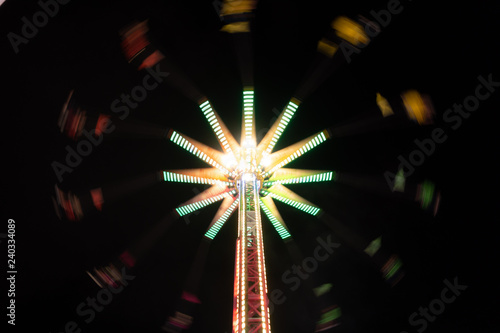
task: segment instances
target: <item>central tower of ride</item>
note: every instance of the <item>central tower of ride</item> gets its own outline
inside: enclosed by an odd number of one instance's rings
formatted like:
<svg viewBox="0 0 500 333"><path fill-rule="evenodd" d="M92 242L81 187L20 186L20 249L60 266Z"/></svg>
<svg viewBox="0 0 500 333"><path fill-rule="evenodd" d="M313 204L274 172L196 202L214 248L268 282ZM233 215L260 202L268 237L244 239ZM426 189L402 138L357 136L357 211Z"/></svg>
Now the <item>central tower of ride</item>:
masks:
<svg viewBox="0 0 500 333"><path fill-rule="evenodd" d="M236 256L234 286L233 315L233 332L270 332L270 323L267 293L267 285L262 228L258 196L262 181L253 173L243 173L236 182L240 195L240 201L238 215L238 234L236 244Z"/></svg>

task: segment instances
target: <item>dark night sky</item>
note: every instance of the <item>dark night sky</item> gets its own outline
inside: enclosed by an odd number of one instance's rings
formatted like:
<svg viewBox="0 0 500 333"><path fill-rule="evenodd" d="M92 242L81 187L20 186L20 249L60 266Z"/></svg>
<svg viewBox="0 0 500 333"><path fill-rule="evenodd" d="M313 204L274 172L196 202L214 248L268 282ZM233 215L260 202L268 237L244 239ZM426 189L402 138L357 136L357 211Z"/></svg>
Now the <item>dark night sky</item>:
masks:
<svg viewBox="0 0 500 333"><path fill-rule="evenodd" d="M23 16L31 17L39 8L36 2L7 0L0 10L3 140L2 233L9 217L15 219L18 275L16 329L28 328L43 332L61 332L68 321L76 321L83 332L159 332L167 316L172 314L195 251L218 205L212 205L186 220L181 218L134 270L135 279L88 324L74 311L79 304L100 291L84 271L111 261L149 227L204 187L161 183L130 195L79 222L61 221L55 215L51 199L57 181L50 163L65 160L65 146L76 144L59 133L56 119L71 88L90 113L110 113L110 103L123 92L128 92L142 76L129 67L120 50L118 30L132 20L149 18L152 39L193 81L211 101L235 137L239 138L241 81L231 38L218 30L222 25L211 1L71 1L15 54L6 36L10 31L20 34ZM404 202L391 196L379 196L341 184L296 185L292 188L362 235L383 235L384 245L403 259L407 277L396 288L389 288L364 258L347 246L341 246L316 272L317 281L334 285L331 296L343 310L343 324L331 332L417 332L408 323L408 316L440 295L444 279L456 278L469 288L426 328L426 332L498 332L498 284L494 272L498 262L497 238L491 226L497 221L498 165L494 143L498 142L498 91L455 130L442 120L444 111L475 92L479 74L500 81L500 73L492 66L498 58L498 5L491 1L436 6L430 1L404 1L402 13L395 15L379 37L357 58L325 81L303 104L276 148L284 147L318 131L371 111L376 91L394 97L412 87L432 96L436 112L436 123L426 127L412 126L333 139L289 167L332 170L377 176L397 169L398 155L407 156L415 147L413 140L427 138L436 126L444 129L448 138L407 181L433 180L444 198L436 218L421 210L411 201ZM269 127L274 108L281 110L301 81L315 54L315 46L335 16L363 14L370 19L370 10L386 8L388 1L336 1L261 1L257 10L254 30L256 110L258 128ZM203 167L200 162L164 139L108 138L58 185L75 193L158 170ZM232 217L212 243L200 293L201 302L192 332L230 332L231 324L236 216ZM195 104L168 85L160 85L123 123L144 122L178 130L216 148L218 144ZM273 332L311 332L314 323L306 310L311 307L302 296L303 288L293 292L280 276L293 265L281 240L264 217L267 271L270 290L281 289L288 300L275 308L271 318ZM277 206L305 256L311 256L318 238L336 234L315 218L277 202Z"/></svg>

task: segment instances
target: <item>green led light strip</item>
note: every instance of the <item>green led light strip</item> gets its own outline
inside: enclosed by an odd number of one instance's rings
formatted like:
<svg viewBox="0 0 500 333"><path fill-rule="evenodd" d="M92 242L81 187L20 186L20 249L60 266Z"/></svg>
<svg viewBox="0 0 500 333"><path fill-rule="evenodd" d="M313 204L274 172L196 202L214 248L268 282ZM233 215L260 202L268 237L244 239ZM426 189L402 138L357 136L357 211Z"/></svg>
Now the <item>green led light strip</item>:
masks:
<svg viewBox="0 0 500 333"><path fill-rule="evenodd" d="M244 122L245 138L248 139L252 139L253 128L254 124L253 125L254 111L254 91L250 90L243 92L243 104Z"/></svg>
<svg viewBox="0 0 500 333"><path fill-rule="evenodd" d="M321 209L317 207L302 203L287 198L275 193L273 193L263 189L263 190L260 191L264 194L270 195L271 197L276 199L293 207L303 211L314 216L318 214L318 213Z"/></svg>
<svg viewBox="0 0 500 333"><path fill-rule="evenodd" d="M239 202L239 198L237 198L225 212L209 230L205 233L205 237L206 237L213 240L223 225L229 217L230 217L234 210L237 206Z"/></svg>
<svg viewBox="0 0 500 333"><path fill-rule="evenodd" d="M191 153L205 162L217 168L226 174L230 174L230 172L207 155L196 147L196 146L192 144L181 135L175 131L173 131L170 140Z"/></svg>
<svg viewBox="0 0 500 333"><path fill-rule="evenodd" d="M165 171L163 172L164 176L164 181L199 184L212 184L210 185L218 184L222 184L228 186L232 184L231 182L223 181L215 179L193 176L170 172Z"/></svg>
<svg viewBox="0 0 500 333"><path fill-rule="evenodd" d="M275 180L265 181L264 184L266 186L271 186L275 184L287 184L306 183L317 182L330 181L334 178L334 173L335 172L331 171L329 172L312 175L292 178L280 180Z"/></svg>
<svg viewBox="0 0 500 333"><path fill-rule="evenodd" d="M263 210L271 222L282 239L285 239L291 237L291 236L288 231L272 213L264 203L262 200L260 200L261 206Z"/></svg>
<svg viewBox="0 0 500 333"><path fill-rule="evenodd" d="M289 163L307 152L325 141L326 141L326 137L324 133L325 132L321 132L303 145L303 146L298 149L284 160L275 166L270 170L266 172L264 176L267 176L273 173L278 169Z"/></svg>
<svg viewBox="0 0 500 333"><path fill-rule="evenodd" d="M208 100L203 103L199 105L199 106L203 113L219 140L222 144L224 148L227 152L231 152L232 151L226 138L217 118L209 101Z"/></svg>
<svg viewBox="0 0 500 333"><path fill-rule="evenodd" d="M199 201L186 205L176 208L176 210L180 216L183 216L197 210L202 208L208 205L218 201L222 199L226 196L230 194L228 192L203 200Z"/></svg>
<svg viewBox="0 0 500 333"><path fill-rule="evenodd" d="M271 153L275 145L293 116L296 111L298 107L298 105L290 101L286 107L285 111L282 116L271 141L268 146L266 150L267 153Z"/></svg>

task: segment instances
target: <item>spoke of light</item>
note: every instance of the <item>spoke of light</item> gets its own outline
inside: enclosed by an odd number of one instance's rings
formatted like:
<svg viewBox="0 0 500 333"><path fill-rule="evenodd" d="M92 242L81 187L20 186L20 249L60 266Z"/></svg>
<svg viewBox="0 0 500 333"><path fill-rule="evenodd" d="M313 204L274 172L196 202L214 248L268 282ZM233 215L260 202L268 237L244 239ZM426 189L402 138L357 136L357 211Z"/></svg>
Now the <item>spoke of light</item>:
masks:
<svg viewBox="0 0 500 333"><path fill-rule="evenodd" d="M269 180L264 182L264 186L271 186L275 184L293 184L300 183L323 182L330 181L335 178L335 174L333 171L319 170L307 170L297 169L279 168L273 175Z"/></svg>
<svg viewBox="0 0 500 333"><path fill-rule="evenodd" d="M190 200L182 204L176 208L177 213L181 216L191 213L206 206L222 199L227 196L236 194L235 190L228 191L226 187L221 185L213 185L213 186L197 195Z"/></svg>
<svg viewBox="0 0 500 333"><path fill-rule="evenodd" d="M199 105L199 106L204 115L215 134L221 146L226 153L231 153L236 154L239 149L239 145L234 138L208 100L206 100Z"/></svg>
<svg viewBox="0 0 500 333"><path fill-rule="evenodd" d="M221 205L208 228L207 232L205 233L205 237L213 240L221 228L227 220L232 214L239 203L239 198L225 197Z"/></svg>
<svg viewBox="0 0 500 333"><path fill-rule="evenodd" d="M264 195L269 195L274 198L295 208L301 210L314 216L318 214L321 209L292 191L280 184L277 184L268 189L262 189L261 192Z"/></svg>
<svg viewBox="0 0 500 333"><path fill-rule="evenodd" d="M175 131L170 131L168 138L176 144L188 151L205 162L214 167L218 169L224 173L229 175L231 173L222 165L221 165L224 158L224 154L191 138L188 137Z"/></svg>
<svg viewBox="0 0 500 333"><path fill-rule="evenodd" d="M242 132L241 139L242 145L253 146L254 148L256 143L255 126L254 101L254 94L253 87L245 87L243 91L243 101L242 124Z"/></svg>
<svg viewBox="0 0 500 333"><path fill-rule="evenodd" d="M163 175L164 181L169 182L191 183L196 184L222 184L228 186L235 184L233 182L229 182L225 176L222 172L215 168L202 168L200 169L171 170L163 171Z"/></svg>
<svg viewBox="0 0 500 333"><path fill-rule="evenodd" d="M273 225L280 236L283 240L289 238L291 236L278 210L270 196L260 197L261 207Z"/></svg>
<svg viewBox="0 0 500 333"><path fill-rule="evenodd" d="M276 120L272 126L258 145L257 149L259 156L264 152L271 153L275 145L276 144L286 128L288 124L294 115L300 104L300 101L294 98L292 98Z"/></svg>
<svg viewBox="0 0 500 333"><path fill-rule="evenodd" d="M272 167L264 173L264 177L271 175L277 170L282 167L324 142L329 138L328 130L324 130L281 150L270 155L271 163Z"/></svg>

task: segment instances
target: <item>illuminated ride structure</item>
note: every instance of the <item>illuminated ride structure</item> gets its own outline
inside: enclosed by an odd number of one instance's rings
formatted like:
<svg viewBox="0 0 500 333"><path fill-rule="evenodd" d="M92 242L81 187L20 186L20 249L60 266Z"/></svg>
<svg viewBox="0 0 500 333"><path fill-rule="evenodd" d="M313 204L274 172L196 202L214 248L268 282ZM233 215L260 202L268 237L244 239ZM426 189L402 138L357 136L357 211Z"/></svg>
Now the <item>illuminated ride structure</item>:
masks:
<svg viewBox="0 0 500 333"><path fill-rule="evenodd" d="M250 24L256 1L224 1L221 13L225 23L222 30L233 35L239 60L243 84L242 123L241 139L239 144L227 128L209 100L180 72L172 69L171 74L166 80L177 88L196 103L218 139L222 152L201 143L175 130L162 131L148 130L149 134L164 137L208 164L210 168L178 170L163 170L152 177L141 178L121 185L120 190L110 190L117 185L94 189L85 195L78 196L56 189L57 206L71 220L81 219L90 205L100 211L104 203L116 200L126 193L149 185L160 177L161 181L211 185L209 188L176 208L133 246L126 250L115 262L88 273L99 286L120 285L122 268L130 268L170 226L175 219L219 201L223 201L206 231L184 288L176 313L167 319L164 330L171 332L180 332L191 327L194 309L199 300L196 295L200 282L200 271L203 267L210 243L231 215L237 211L238 221L235 258L232 326L235 333L271 332L261 212L265 214L285 243L293 260L299 262L303 259L273 201L277 200L318 218L330 228L348 245L368 256L387 282L393 286L403 276L400 259L383 248L380 237L372 240L365 239L354 233L318 207L284 186L302 183L337 181L356 186L361 183L369 189L379 192L385 185L368 187L374 182L367 182L326 170L308 170L285 168L288 164L331 138L344 135L343 128L331 128L320 131L290 146L277 151L273 149L305 98L346 60L340 49L359 50L371 41L368 31L380 32L378 26L362 17L355 19L340 17L333 21L329 32L318 44L319 65L313 68L264 137L257 143L255 123L254 94L252 71L252 52ZM427 97L413 90L402 93L401 98L389 101L377 93L376 102L384 117L351 124L350 129L363 128L367 122L381 122L391 118L410 119L420 125L428 124L432 117L432 107ZM161 64L162 68L170 68L168 58L152 45L147 36L147 22L132 24L121 32L123 50L128 62L139 71ZM70 95L59 120L60 130L75 139L81 136L82 129L89 124L98 137L110 116L100 114L92 121ZM413 193L405 193L405 177L401 172L396 175L393 191L418 199L423 209L435 210L440 201L431 183L420 184ZM339 324L340 308L323 300L320 296L330 288L324 285L315 289L319 311L315 327L317 332L330 329Z"/></svg>
<svg viewBox="0 0 500 333"><path fill-rule="evenodd" d="M164 171L164 181L206 184L213 184L211 188L176 209L177 213L182 216L216 201L224 200L205 234L206 238L212 240L233 212L238 211L238 231L236 244L233 310L233 332L270 332L270 316L268 306L266 273L261 216L261 209L266 214L283 240L290 237L287 227L277 211L272 198L283 202L310 214L317 215L320 209L282 185L284 184L329 181L333 178L333 171L286 169L285 165L326 141L329 136L327 129L315 134L291 146L272 153L273 147L283 132L299 105L299 100L290 101L275 124L257 146L256 139L254 104L254 92L252 87L246 87L243 92L243 117L241 141L238 145L235 140L215 111L208 100L203 102L199 106L217 137L225 154L219 152L173 130L167 135L171 141L198 157L213 167L209 169L181 170ZM172 323L180 320L172 317Z"/></svg>

